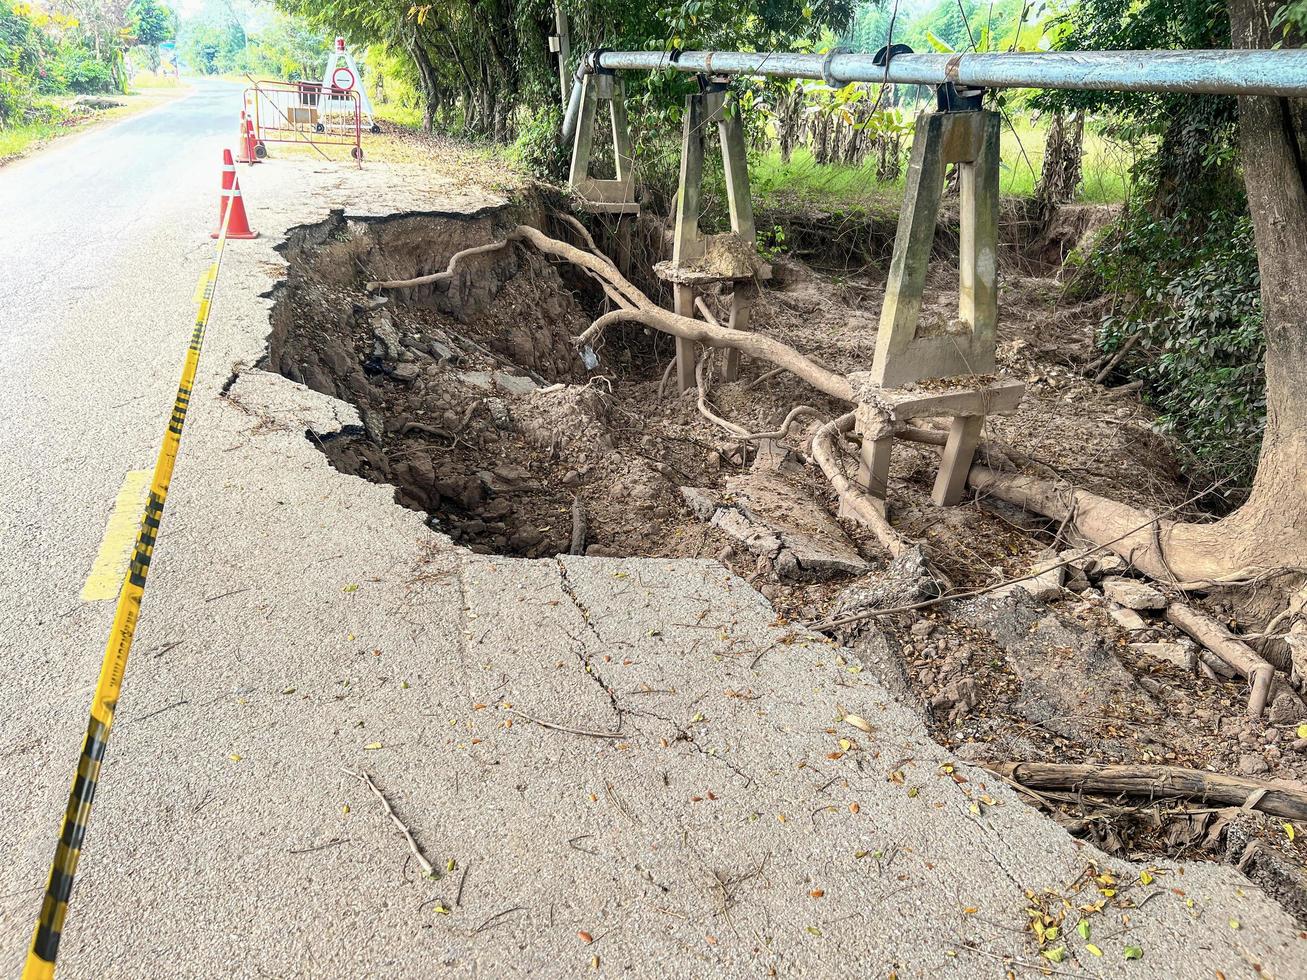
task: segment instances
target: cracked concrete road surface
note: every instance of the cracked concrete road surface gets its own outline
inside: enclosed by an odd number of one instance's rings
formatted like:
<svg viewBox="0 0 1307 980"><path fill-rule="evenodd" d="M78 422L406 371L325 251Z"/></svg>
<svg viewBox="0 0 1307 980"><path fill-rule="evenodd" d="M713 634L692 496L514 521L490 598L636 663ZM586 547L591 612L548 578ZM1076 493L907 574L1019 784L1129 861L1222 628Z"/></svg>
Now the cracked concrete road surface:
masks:
<svg viewBox="0 0 1307 980"><path fill-rule="evenodd" d="M1307 945L1291 918L1229 867L1171 863L1146 887L1133 868L1072 839L984 771L951 761L912 713L824 639L779 623L764 598L714 562L564 558L532 561L475 556L451 546L381 487L333 471L308 437L357 421L352 408L256 368L268 330L268 292L282 272L275 246L289 228L341 208L361 220L397 212L476 209L497 200L451 171L296 159L240 170L258 241L231 244L64 938L61 977L794 976L997 977L1045 969L1058 976L1307 977ZM209 261L220 148L236 106L235 87L211 85L154 112L64 143L0 172L0 401L4 409L3 638L0 937L8 974L16 975L38 909L113 605L80 598L124 474L152 466L191 326L194 283ZM1100 897L1087 868L1113 872L1140 907L1093 918L1097 958L1073 935L1061 963L1042 962L1025 928L1030 897L1086 905ZM441 875L427 880L372 792L345 770L370 773ZM870 733L838 721L840 710L866 718Z"/></svg>

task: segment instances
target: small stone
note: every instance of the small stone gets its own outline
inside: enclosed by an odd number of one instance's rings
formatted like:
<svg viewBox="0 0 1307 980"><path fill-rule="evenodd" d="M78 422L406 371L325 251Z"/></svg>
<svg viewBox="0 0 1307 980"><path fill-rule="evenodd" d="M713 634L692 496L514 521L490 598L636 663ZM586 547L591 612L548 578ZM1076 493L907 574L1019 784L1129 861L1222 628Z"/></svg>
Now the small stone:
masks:
<svg viewBox="0 0 1307 980"><path fill-rule="evenodd" d="M395 365L390 371L390 375L393 379L402 383L411 383L419 377L420 373L420 369L418 365L410 362L402 362Z"/></svg>
<svg viewBox="0 0 1307 980"><path fill-rule="evenodd" d="M508 406L501 398L489 398L484 401L487 408L496 427L507 430L511 425L511 417Z"/></svg>
<svg viewBox="0 0 1307 980"><path fill-rule="evenodd" d="M571 487L579 484L581 480L580 473L576 470L568 470L563 476L561 480L563 485Z"/></svg>
<svg viewBox="0 0 1307 980"><path fill-rule="evenodd" d="M1148 628L1147 624L1139 614L1131 609L1111 608L1109 614L1119 627L1131 632L1141 631Z"/></svg>
<svg viewBox="0 0 1307 980"><path fill-rule="evenodd" d="M711 521L719 506L719 501L715 495L708 491L694 487L681 487L680 492L686 504L698 519L705 522Z"/></svg>
<svg viewBox="0 0 1307 980"><path fill-rule="evenodd" d="M1090 559L1096 564L1092 574L1098 576L1119 575L1127 570L1129 566L1125 559L1114 553L1106 551L1097 551Z"/></svg>
<svg viewBox="0 0 1307 980"><path fill-rule="evenodd" d="M1303 717L1303 706L1301 701L1286 691L1275 698L1268 712L1269 720L1274 724L1284 725L1296 723Z"/></svg>
<svg viewBox="0 0 1307 980"><path fill-rule="evenodd" d="M1307 753L1307 738L1297 738L1290 744L1290 748L1294 751L1302 753Z"/></svg>
<svg viewBox="0 0 1307 980"><path fill-rule="evenodd" d="M374 318L374 337L380 349L378 353L388 360L397 360L403 351L398 332L390 315L383 311Z"/></svg>
<svg viewBox="0 0 1307 980"><path fill-rule="evenodd" d="M934 630L934 623L926 619L921 619L911 625L910 630L912 636L923 639L928 638Z"/></svg>
<svg viewBox="0 0 1307 980"><path fill-rule="evenodd" d="M1132 649L1141 654L1171 663L1180 668L1192 672L1196 667L1197 652L1191 647L1180 643L1168 642L1137 642L1129 644Z"/></svg>
<svg viewBox="0 0 1307 980"><path fill-rule="evenodd" d="M1253 775L1268 772L1270 767L1266 761L1262 756L1250 753L1245 753L1240 755L1238 762L1238 767L1240 772L1246 775Z"/></svg>
<svg viewBox="0 0 1307 980"><path fill-rule="evenodd" d="M1106 597L1124 607L1135 610L1157 610L1166 608L1167 601L1164 595L1150 586L1137 580L1114 576L1102 579L1101 587Z"/></svg>

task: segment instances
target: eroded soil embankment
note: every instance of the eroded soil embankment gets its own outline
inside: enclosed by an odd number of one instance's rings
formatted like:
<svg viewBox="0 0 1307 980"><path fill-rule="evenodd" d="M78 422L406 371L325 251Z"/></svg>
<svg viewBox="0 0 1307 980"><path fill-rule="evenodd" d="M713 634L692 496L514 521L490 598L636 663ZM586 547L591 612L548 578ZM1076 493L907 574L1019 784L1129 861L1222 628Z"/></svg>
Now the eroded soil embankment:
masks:
<svg viewBox="0 0 1307 980"><path fill-rule="evenodd" d="M534 557L572 552L615 555L714 555L725 542L687 513L676 486L712 484L742 455L731 447L704 446L693 405L670 403L656 430L644 425L672 345L669 338L638 331L614 333L588 354L577 350L570 339L588 327L603 299L595 284L519 245L472 258L456 282L403 290L390 299L364 293L364 280L419 276L444 269L453 252L498 239L518 220L541 221L541 215L512 206L464 215L411 215L364 223L336 217L294 231L284 249L290 267L286 280L276 289L266 366L295 381L357 405L364 425L320 438L323 449L337 469L396 487L397 503L427 513L429 525L476 551Z"/></svg>

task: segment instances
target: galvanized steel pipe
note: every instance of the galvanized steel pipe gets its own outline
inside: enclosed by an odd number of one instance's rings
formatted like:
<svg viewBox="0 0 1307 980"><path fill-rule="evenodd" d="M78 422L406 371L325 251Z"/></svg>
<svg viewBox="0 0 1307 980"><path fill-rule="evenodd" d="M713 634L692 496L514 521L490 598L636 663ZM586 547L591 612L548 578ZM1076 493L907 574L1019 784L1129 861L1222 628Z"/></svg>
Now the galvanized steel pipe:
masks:
<svg viewBox="0 0 1307 980"><path fill-rule="evenodd" d="M1266 50L1213 50L1043 52L1029 53L902 54L893 57L888 68L875 64L872 54L835 54L829 57L829 77L838 82L888 82L906 84L939 85L950 82L963 87L994 88L1031 88L1307 97L1307 49ZM597 62L605 69L652 70L672 69L692 73L823 79L824 55L783 53L683 52L674 58L669 52L630 52L602 51Z"/></svg>

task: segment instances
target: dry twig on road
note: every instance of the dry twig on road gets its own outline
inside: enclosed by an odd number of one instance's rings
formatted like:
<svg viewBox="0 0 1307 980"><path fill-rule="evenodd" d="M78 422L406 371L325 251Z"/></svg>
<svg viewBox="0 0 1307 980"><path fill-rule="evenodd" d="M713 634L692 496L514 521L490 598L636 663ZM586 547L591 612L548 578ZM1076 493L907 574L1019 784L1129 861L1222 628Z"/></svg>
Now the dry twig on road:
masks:
<svg viewBox="0 0 1307 980"><path fill-rule="evenodd" d="M388 800L367 772L358 772L342 767L344 773L364 783L379 800L386 814L402 834L410 850L426 877L433 878L438 877L432 864L423 854L420 847L409 829L398 816Z"/></svg>

